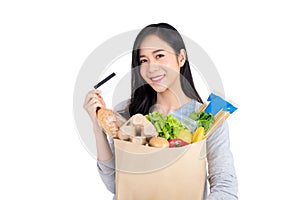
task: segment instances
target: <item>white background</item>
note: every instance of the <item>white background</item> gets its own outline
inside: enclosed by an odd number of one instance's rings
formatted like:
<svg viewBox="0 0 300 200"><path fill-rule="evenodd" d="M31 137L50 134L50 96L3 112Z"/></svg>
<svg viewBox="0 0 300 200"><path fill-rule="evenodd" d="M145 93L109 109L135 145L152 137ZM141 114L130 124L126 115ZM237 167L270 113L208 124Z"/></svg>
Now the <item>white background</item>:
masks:
<svg viewBox="0 0 300 200"><path fill-rule="evenodd" d="M299 8L297 1L208 1L195 4L187 1L153 1L144 2L138 1L134 2L118 1L52 1L47 3L42 1L0 1L0 87L1 95L0 114L1 118L0 155L0 199L111 199L112 195L106 190L97 172L95 160L90 156L82 145L76 131L72 113L73 89L78 72L88 55L99 45L113 36L123 32L142 28L150 23L167 22L173 25L183 34L197 42L209 55L218 69L224 85L226 96L239 104L239 110L228 119L230 127L231 147L234 157L239 183L239 199L294 199L298 196L299 164L299 131L298 126L299 100L299 74L295 72L300 66L299 55L300 51ZM175 187L188 187L177 183Z"/></svg>

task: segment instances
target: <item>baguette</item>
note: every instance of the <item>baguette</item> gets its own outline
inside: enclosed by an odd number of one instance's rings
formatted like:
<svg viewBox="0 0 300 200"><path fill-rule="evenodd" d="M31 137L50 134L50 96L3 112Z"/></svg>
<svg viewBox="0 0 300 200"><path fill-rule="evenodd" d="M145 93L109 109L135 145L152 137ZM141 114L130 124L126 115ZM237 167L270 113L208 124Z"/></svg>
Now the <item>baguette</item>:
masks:
<svg viewBox="0 0 300 200"><path fill-rule="evenodd" d="M203 103L199 110L197 111L200 112L201 112L205 110L207 106L207 103Z"/></svg>
<svg viewBox="0 0 300 200"><path fill-rule="evenodd" d="M230 115L230 112L226 111L222 111L221 109L219 116L215 115L217 116L215 119L215 121L210 129L207 131L206 136L206 137L210 137L208 136L213 133Z"/></svg>
<svg viewBox="0 0 300 200"><path fill-rule="evenodd" d="M220 110L215 116L215 121L221 117L223 114L224 116L224 111L222 110Z"/></svg>
<svg viewBox="0 0 300 200"><path fill-rule="evenodd" d="M112 110L106 108L102 108L98 110L97 114L97 118L99 123L108 135L114 138L118 138L118 134L120 127L125 121L125 120L121 115L117 113Z"/></svg>

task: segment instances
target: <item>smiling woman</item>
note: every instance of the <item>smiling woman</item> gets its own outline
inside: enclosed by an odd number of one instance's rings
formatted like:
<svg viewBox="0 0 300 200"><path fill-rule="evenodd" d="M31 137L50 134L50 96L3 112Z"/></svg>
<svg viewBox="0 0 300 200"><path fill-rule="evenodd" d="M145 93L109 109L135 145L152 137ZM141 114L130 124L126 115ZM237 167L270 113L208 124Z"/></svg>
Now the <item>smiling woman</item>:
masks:
<svg viewBox="0 0 300 200"><path fill-rule="evenodd" d="M131 75L131 99L118 112L122 115L127 118L139 113L145 115L154 110L157 110L164 114L175 113L187 116L192 112L199 110L203 102L195 88L190 67L186 49L182 37L176 29L170 25L165 23L151 24L140 31L135 40L132 52ZM233 158L230 150L228 125L225 121L215 132L208 137L206 142L206 146L208 169L208 179L204 181L210 183L210 192L207 196L207 183L203 194L197 190L196 193L203 199L237 199L237 180L233 163ZM87 94L84 107L90 116L93 122L97 151L97 162L98 170L102 179L106 186L112 193L116 194L115 153L113 141L109 142L102 128L97 121L96 113L99 108L105 108L105 103L100 92L96 90L92 90ZM160 196L154 198L140 195L136 199L166 199ZM128 165L135 165L135 163L128 163ZM125 197L125 199L135 199L130 198ZM118 196L121 200L123 197ZM183 187L190 187L186 185Z"/></svg>
<svg viewBox="0 0 300 200"><path fill-rule="evenodd" d="M196 90L194 84L188 59L184 42L181 36L175 28L165 23L158 24L153 24L146 27L140 32L135 41L132 54L132 69L141 68L138 70L132 70L132 92L131 103L129 107L130 116L137 113L147 114L154 105L160 105L160 111L166 114L171 110L175 110L188 102L192 99L194 99L203 104L203 102ZM169 102L167 105L163 102Z"/></svg>
<svg viewBox="0 0 300 200"><path fill-rule="evenodd" d="M144 80L156 91L157 95L157 104L162 104L159 102L165 101L165 99L175 99L185 101L181 103L185 104L192 99L185 98L185 96L180 86L180 67L182 67L185 61L185 51L181 50L180 54L176 55L173 49L165 42L158 37L154 35L150 35L145 38L141 45L140 50L140 73ZM168 113L170 109L179 109L177 108L165 108L165 114ZM174 91L177 90L177 92Z"/></svg>

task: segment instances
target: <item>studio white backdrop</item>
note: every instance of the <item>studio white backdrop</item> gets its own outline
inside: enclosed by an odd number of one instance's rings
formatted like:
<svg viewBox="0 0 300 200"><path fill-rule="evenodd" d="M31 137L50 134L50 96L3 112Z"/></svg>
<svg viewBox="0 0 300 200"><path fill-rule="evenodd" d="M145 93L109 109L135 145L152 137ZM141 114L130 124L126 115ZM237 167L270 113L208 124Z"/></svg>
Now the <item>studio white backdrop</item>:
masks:
<svg viewBox="0 0 300 200"><path fill-rule="evenodd" d="M1 119L0 134L0 177L1 199L112 199L112 194L104 187L96 168L96 162L89 154L80 141L73 118L73 90L77 75L84 61L95 48L113 36L128 31L142 28L150 23L167 22L176 27L179 31L199 44L212 59L222 79L226 96L239 104L239 109L228 119L230 128L231 149L234 156L239 185L239 199L295 199L298 195L297 181L300 177L299 172L299 130L298 126L299 98L299 76L297 71L300 66L299 55L300 51L299 6L295 1L216 1L192 3L177 1L154 1L149 2L131 1L133 2L117 1L104 2L98 1L9 1L0 3L0 89L1 93L0 114Z"/></svg>

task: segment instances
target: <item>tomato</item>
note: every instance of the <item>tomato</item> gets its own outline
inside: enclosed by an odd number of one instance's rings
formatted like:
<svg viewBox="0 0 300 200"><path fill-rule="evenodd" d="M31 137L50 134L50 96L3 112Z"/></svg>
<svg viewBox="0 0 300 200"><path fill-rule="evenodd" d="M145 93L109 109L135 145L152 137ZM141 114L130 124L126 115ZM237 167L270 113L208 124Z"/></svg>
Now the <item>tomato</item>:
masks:
<svg viewBox="0 0 300 200"><path fill-rule="evenodd" d="M180 147L190 144L186 142L181 139L176 138L178 139L173 139L168 141L169 143L169 147L172 148L176 147Z"/></svg>

